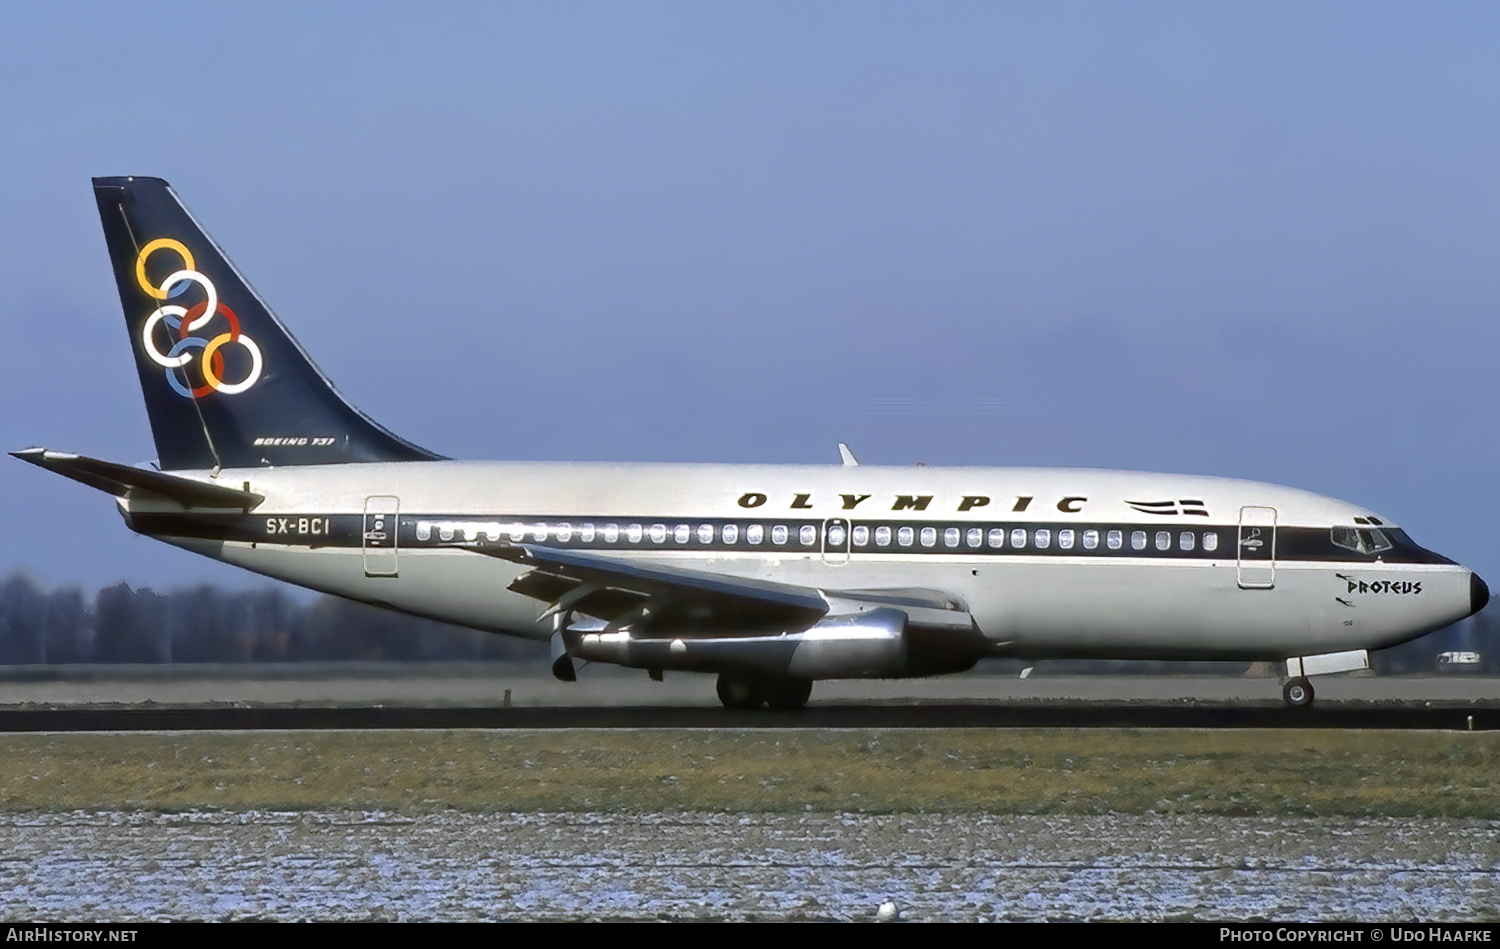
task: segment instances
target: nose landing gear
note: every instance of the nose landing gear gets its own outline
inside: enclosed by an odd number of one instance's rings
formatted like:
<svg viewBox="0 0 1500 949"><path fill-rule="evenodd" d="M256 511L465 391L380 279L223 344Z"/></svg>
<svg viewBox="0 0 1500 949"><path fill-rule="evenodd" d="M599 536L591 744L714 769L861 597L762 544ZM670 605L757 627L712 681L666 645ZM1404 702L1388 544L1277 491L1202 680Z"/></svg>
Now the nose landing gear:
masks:
<svg viewBox="0 0 1500 949"><path fill-rule="evenodd" d="M1305 708L1310 706L1314 699L1314 690L1307 677L1311 676L1364 671L1370 668L1368 652L1362 649L1348 651L1286 658L1286 673L1288 678L1283 687L1283 698L1288 706L1294 708Z"/></svg>
<svg viewBox="0 0 1500 949"><path fill-rule="evenodd" d="M1312 686L1308 679L1299 676L1288 680L1283 687L1283 698L1287 705L1293 708L1305 708L1312 704L1315 694Z"/></svg>

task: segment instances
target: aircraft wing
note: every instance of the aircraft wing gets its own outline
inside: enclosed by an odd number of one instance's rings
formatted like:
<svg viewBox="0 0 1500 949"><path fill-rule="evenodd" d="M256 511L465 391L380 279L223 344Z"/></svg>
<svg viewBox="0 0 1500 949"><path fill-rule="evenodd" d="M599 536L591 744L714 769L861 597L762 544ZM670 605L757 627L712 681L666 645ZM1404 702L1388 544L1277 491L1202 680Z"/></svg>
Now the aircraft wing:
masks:
<svg viewBox="0 0 1500 949"><path fill-rule="evenodd" d="M678 635L763 635L770 631L804 630L831 614L858 614L886 608L898 610L919 625L969 630L974 624L966 604L942 592L927 590L859 590L830 592L803 586L655 564L646 564L606 555L527 544L501 544L465 548L534 568L513 582L509 589L549 603L547 614L576 611L600 618L615 628L630 625L644 633L657 632Z"/></svg>
<svg viewBox="0 0 1500 949"><path fill-rule="evenodd" d="M184 507L237 508L247 511L256 507L265 499L262 495L226 486L207 483L184 477L42 448L31 448L9 453L14 457L117 497L134 498L143 494L177 502Z"/></svg>
<svg viewBox="0 0 1500 949"><path fill-rule="evenodd" d="M534 568L514 581L509 589L550 603L548 613L572 610L602 619L614 626L632 625L653 628L702 626L704 632L740 629L762 633L768 628L805 628L825 616L830 605L816 590L788 584L742 578L657 564L643 564L604 555L525 544L500 544L469 549Z"/></svg>

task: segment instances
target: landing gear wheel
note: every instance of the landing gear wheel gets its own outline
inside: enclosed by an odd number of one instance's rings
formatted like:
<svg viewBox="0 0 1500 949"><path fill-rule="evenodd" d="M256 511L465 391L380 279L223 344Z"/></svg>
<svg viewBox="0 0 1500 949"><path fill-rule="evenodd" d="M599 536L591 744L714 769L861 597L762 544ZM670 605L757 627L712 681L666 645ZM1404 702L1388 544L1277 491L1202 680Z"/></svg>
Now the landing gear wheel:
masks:
<svg viewBox="0 0 1500 949"><path fill-rule="evenodd" d="M765 689L767 703L772 710L793 711L802 709L810 696L812 685L812 680L791 678L768 683Z"/></svg>
<svg viewBox="0 0 1500 949"><path fill-rule="evenodd" d="M717 679L716 692L725 709L743 710L760 708L765 700L758 683L748 679L721 673Z"/></svg>
<svg viewBox="0 0 1500 949"><path fill-rule="evenodd" d="M1310 706L1314 699L1314 690L1311 684L1306 678L1297 677L1289 680L1283 688L1283 697L1287 705L1294 708L1304 708Z"/></svg>
<svg viewBox="0 0 1500 949"><path fill-rule="evenodd" d="M717 682L716 691L725 708L736 710L760 709L768 706L771 710L792 711L800 709L806 704L812 690L812 680L796 678L764 678L720 673Z"/></svg>

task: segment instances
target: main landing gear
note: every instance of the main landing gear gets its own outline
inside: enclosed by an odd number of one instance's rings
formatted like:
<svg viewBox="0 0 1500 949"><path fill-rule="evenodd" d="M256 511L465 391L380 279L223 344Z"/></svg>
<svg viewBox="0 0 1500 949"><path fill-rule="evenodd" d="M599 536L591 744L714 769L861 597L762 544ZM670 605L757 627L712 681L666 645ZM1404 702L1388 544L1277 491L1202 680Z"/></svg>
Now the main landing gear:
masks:
<svg viewBox="0 0 1500 949"><path fill-rule="evenodd" d="M717 694L725 708L739 710L769 708L773 710L791 711L801 709L806 703L812 690L812 680L786 677L752 676L742 674L720 673L717 682Z"/></svg>

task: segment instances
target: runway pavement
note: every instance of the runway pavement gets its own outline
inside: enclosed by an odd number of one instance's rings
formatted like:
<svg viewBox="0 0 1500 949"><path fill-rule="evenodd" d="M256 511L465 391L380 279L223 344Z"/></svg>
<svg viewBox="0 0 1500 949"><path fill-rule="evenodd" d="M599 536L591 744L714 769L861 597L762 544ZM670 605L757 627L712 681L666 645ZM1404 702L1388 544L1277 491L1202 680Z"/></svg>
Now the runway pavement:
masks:
<svg viewBox="0 0 1500 949"><path fill-rule="evenodd" d="M635 706L617 710L600 707L470 708L372 707L314 708L32 708L0 710L0 732L391 729L702 728L1068 728L1253 728L1451 730L1485 731L1500 728L1500 711L1401 706L1364 708L1334 707L1306 710L1212 706L1166 706L1142 703L1039 706L936 705L816 706L797 712L733 712L717 709Z"/></svg>
<svg viewBox="0 0 1500 949"><path fill-rule="evenodd" d="M1317 700L1313 709L1286 709L1275 676L1073 676L968 674L931 679L819 682L807 710L799 713L732 713L719 708L711 675L669 674L658 684L639 672L608 667L586 667L576 683L561 683L535 668L501 664L371 664L360 665L108 666L0 667L0 731L310 728L538 728L743 727L763 722L778 727L934 727L1371 728L1487 730L1500 727L1500 679L1464 676L1389 677L1337 676L1316 680Z"/></svg>

